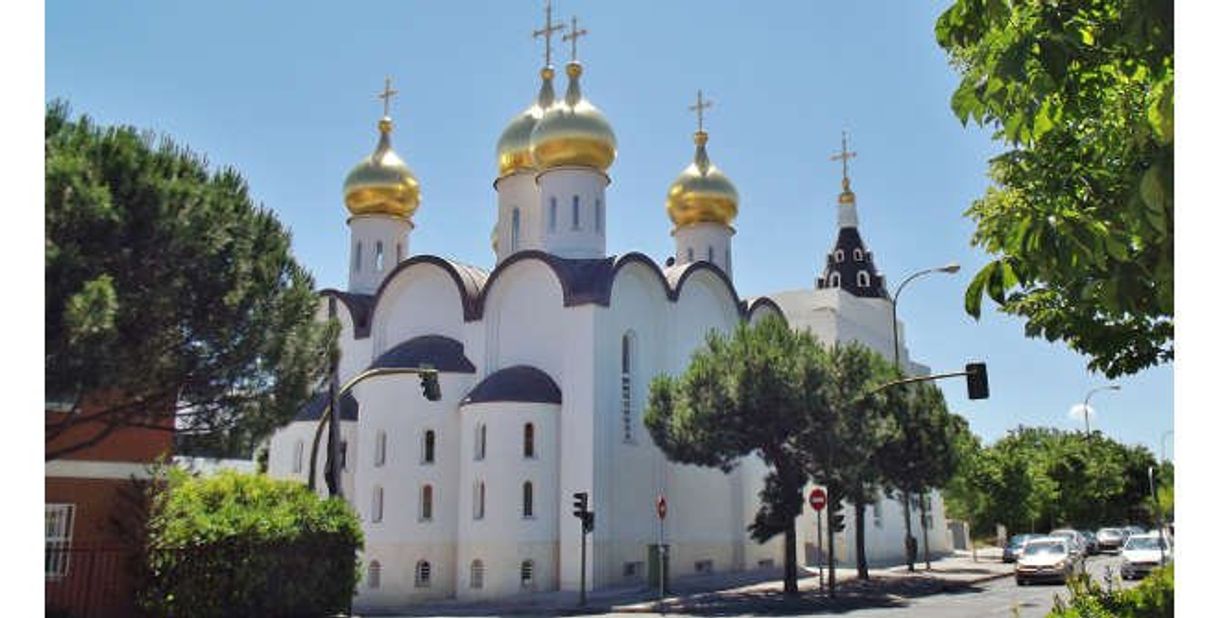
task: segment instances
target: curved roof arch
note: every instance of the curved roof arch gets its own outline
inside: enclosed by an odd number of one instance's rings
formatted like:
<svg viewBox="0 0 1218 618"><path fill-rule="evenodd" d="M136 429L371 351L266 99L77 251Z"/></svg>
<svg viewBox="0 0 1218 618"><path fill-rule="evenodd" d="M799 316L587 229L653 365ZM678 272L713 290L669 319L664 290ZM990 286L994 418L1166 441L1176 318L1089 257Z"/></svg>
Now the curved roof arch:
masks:
<svg viewBox="0 0 1218 618"><path fill-rule="evenodd" d="M561 390L555 381L544 371L529 365L516 365L493 372L476 385L460 402L461 406L481 403L510 402L562 404Z"/></svg>
<svg viewBox="0 0 1218 618"><path fill-rule="evenodd" d="M369 369L393 367L395 368L416 367L426 364L440 372L459 373L476 373L476 368L464 353L464 344L454 339L439 335L425 335L410 339L397 345L383 353L370 365Z"/></svg>

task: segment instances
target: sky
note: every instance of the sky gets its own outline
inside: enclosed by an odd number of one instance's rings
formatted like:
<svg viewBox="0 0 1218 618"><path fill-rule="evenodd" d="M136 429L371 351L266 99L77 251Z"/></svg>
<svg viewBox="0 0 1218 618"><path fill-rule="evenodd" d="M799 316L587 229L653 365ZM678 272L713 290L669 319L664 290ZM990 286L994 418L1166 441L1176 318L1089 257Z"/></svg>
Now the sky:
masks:
<svg viewBox="0 0 1218 618"><path fill-rule="evenodd" d="M1076 409L1090 389L1116 382L1122 388L1093 395L1091 426L1123 442L1144 444L1157 454L1174 422L1173 365L1161 366L1112 381L1086 370L1087 359L1063 345L1024 337L1022 321L1002 315L988 301L980 322L963 313L963 290L988 257L969 243L975 225L962 213L987 187L987 159L1003 150L986 129L962 126L948 106L958 79L934 41L933 23L949 2L739 2L555 1L555 16L589 30L579 42L583 92L611 121L619 146L605 203L609 255L639 250L661 263L674 249L663 201L669 184L692 159L696 119L688 109L700 88L713 103L705 117L710 158L731 177L741 196L732 251L735 283L742 297L812 286L835 239L841 164L830 160L846 130L855 157L850 168L863 238L890 285L919 270L958 261L961 273L923 277L907 286L898 304L914 359L938 372L957 371L972 360L988 363L991 398L968 401L963 380L940 382L949 404L988 443L1018 425L1082 429ZM389 75L400 94L393 102L394 148L417 173L423 197L410 242L411 253L440 255L490 269L495 263L489 240L495 217L495 144L506 123L535 99L544 46L530 34L543 23L543 0L422 2L52 2L45 7L45 101L61 98L103 124L127 124L169 135L219 165L240 169L256 198L292 230L294 255L314 274L318 287L345 287L348 239L340 186L351 167L375 147L381 104L375 96ZM569 59L569 46L555 45L556 65ZM1169 434L1165 455L1175 458Z"/></svg>

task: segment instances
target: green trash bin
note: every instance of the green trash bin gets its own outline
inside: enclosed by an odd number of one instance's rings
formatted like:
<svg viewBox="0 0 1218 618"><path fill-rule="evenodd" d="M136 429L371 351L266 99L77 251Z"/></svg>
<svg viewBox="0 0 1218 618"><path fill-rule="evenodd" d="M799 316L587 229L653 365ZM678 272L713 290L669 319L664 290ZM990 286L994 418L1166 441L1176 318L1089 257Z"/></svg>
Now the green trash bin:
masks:
<svg viewBox="0 0 1218 618"><path fill-rule="evenodd" d="M648 587L658 589L660 580L660 553L658 544L650 544L648 547ZM671 572L670 565L671 549L671 545L665 544L664 571L664 576L665 590L670 590Z"/></svg>

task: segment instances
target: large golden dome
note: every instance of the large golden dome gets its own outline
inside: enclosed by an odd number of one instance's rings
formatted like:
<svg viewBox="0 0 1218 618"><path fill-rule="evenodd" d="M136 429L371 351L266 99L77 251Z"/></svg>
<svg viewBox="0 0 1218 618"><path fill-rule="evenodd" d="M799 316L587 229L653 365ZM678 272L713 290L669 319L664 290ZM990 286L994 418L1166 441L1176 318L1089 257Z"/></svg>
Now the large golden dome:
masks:
<svg viewBox="0 0 1218 618"><path fill-rule="evenodd" d="M393 126L390 118L386 116L379 121L380 139L375 151L356 165L347 176L343 186L344 200L347 208L353 216L378 214L410 218L418 208L420 201L420 190L418 180L408 166L391 148L390 135Z"/></svg>
<svg viewBox="0 0 1218 618"><path fill-rule="evenodd" d="M582 67L578 62L571 61L565 68L570 81L565 97L546 110L532 131L530 142L531 155L538 169L543 170L564 166L576 166L591 167L606 173L616 157L616 140L610 124L603 113L581 95L579 83Z"/></svg>
<svg viewBox="0 0 1218 618"><path fill-rule="evenodd" d="M694 161L679 174L668 190L666 205L668 215L676 227L697 223L706 222L729 225L737 215L739 198L734 185L722 171L711 163L706 152L707 132L699 130L695 135L696 152Z"/></svg>
<svg viewBox="0 0 1218 618"><path fill-rule="evenodd" d="M499 177L505 177L522 170L536 168L530 149L530 138L534 128L546 110L553 105L555 98L552 82L554 71L552 67L546 66L541 70L542 84L537 100L528 108L511 120L500 136L496 148Z"/></svg>

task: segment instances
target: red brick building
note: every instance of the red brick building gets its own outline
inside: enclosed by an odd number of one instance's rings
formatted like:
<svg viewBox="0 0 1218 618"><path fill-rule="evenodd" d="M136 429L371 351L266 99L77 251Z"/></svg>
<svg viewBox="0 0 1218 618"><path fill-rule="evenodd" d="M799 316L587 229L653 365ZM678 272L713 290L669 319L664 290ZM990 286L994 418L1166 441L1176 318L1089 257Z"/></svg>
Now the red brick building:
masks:
<svg viewBox="0 0 1218 618"><path fill-rule="evenodd" d="M45 463L46 552L45 567L46 577L45 590L48 615L55 609L75 617L135 616L132 560L140 539L130 524L136 480L149 478L149 465L163 455L171 455L173 446L172 421L165 420L158 423L167 428L124 427L114 431L96 444ZM51 439L51 428L60 425L68 413L67 407L48 404L46 412L47 453L84 442L105 428L100 422L81 422ZM88 415L87 407L78 413Z"/></svg>

